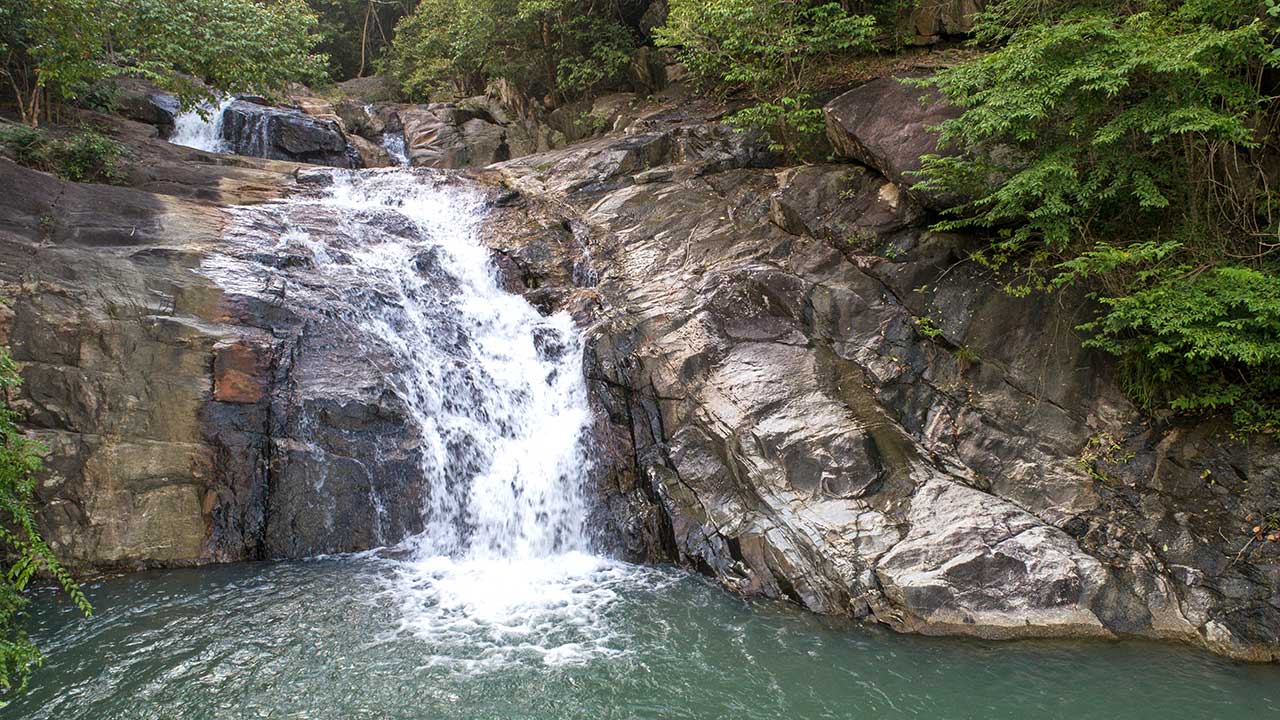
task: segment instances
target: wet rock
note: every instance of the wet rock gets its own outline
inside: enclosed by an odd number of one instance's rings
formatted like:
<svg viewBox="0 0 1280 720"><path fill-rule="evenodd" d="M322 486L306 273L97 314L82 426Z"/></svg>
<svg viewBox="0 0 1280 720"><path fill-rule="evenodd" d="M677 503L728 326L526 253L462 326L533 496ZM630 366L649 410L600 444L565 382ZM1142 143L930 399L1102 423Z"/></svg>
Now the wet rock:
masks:
<svg viewBox="0 0 1280 720"><path fill-rule="evenodd" d="M256 348L243 340L216 345L214 349L213 399L220 402L243 403L255 403L263 400L269 388L266 373L268 362L267 351Z"/></svg>
<svg viewBox="0 0 1280 720"><path fill-rule="evenodd" d="M255 556L262 483L254 480L253 436L262 425L256 405L214 400L214 369L222 348L222 392L239 402L250 399L257 362L231 349L245 341L257 347L263 340L255 328L225 324L218 288L192 270L200 264L200 249L218 242L224 215L211 205L126 188L65 183L0 159L0 183L23 190L0 198L0 291L13 311L6 330L13 355L21 364L24 383L16 404L26 425L49 447L48 473L39 480L40 524L53 549L73 567L137 567L182 565ZM202 177L213 197L227 176L212 168ZM289 175L262 173L277 187L285 188ZM215 432L206 422L213 414L223 419ZM185 177L193 181L200 171L187 167ZM154 161L159 176L165 161Z"/></svg>
<svg viewBox="0 0 1280 720"><path fill-rule="evenodd" d="M122 79L115 82L118 90L115 102L115 110L129 119L155 126L161 137L167 138L173 131L176 118L181 109L177 98L158 89L149 83L135 79Z"/></svg>
<svg viewBox="0 0 1280 720"><path fill-rule="evenodd" d="M394 164L385 148L358 135L347 135L347 141L360 157L360 166L368 168L389 167Z"/></svg>
<svg viewBox="0 0 1280 720"><path fill-rule="evenodd" d="M235 154L347 168L359 166L359 154L351 150L341 129L335 121L316 118L294 109L268 106L239 99L225 108L221 135Z"/></svg>

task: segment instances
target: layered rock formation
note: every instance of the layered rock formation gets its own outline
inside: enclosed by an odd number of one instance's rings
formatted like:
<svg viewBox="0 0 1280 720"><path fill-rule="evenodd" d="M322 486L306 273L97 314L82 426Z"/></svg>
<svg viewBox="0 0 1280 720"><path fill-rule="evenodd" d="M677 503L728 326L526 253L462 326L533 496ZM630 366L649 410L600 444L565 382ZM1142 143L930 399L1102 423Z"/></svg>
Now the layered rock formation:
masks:
<svg viewBox="0 0 1280 720"><path fill-rule="evenodd" d="M146 130L124 124L115 134L131 144L139 166L128 169L129 180L144 189L65 183L0 158L0 184L21 190L0 196L0 337L20 364L24 385L13 403L50 454L37 492L45 536L60 557L77 570L169 566L358 550L389 544L421 529L422 486L402 402L390 389L375 345L363 344L358 360L352 353L348 303L368 301L363 283L345 289L318 275L303 249L276 240L310 231L318 238L343 231L333 215L261 202L306 189L293 180L300 166L241 158L214 165L211 156L146 138Z"/></svg>
<svg viewBox="0 0 1280 720"><path fill-rule="evenodd" d="M364 164L358 151L350 147L346 136L339 124L332 119L314 117L295 109L274 107L240 98L224 108L222 122L222 138L232 153L247 156L310 163L345 168L360 167Z"/></svg>
<svg viewBox="0 0 1280 720"><path fill-rule="evenodd" d="M885 80L856 90L827 109L833 140L852 162L785 168L761 141L705 119L720 111L706 102L627 103L604 138L502 162L475 177L500 186L487 237L510 286L545 310L569 310L589 331L588 373L599 405L600 523L630 557L679 560L746 594L788 598L815 611L873 619L903 630L998 637L1135 635L1183 640L1238 657L1265 661L1280 656L1280 547L1252 531L1280 518L1280 450L1270 438L1233 439L1223 423L1154 422L1132 407L1115 385L1110 359L1080 348L1081 298L1011 298L965 259L978 240L928 231L930 199L907 186L932 119L949 111L900 100L897 86ZM69 185L3 163L4 183L31 190L0 198L0 271L11 312L0 319L27 381L19 404L53 453L41 492L44 520L60 553L79 565L167 565L367 547L414 530L407 514L376 532L369 523L369 488L416 508L409 454L394 441L401 411L365 358L353 359L330 323L341 311L308 294L308 265L288 251L257 253L244 238L301 222L312 232L334 232L324 217L282 217L276 209L224 210L299 190L291 164L209 157L146 144L148 158L130 170L135 189ZM240 287L210 278L212 262L254 265ZM321 504L307 497L308 482L324 471L332 481ZM491 139L465 148L469 158L501 157Z"/></svg>
<svg viewBox="0 0 1280 720"><path fill-rule="evenodd" d="M1136 635L1187 640L1236 657L1263 660L1280 657L1280 549L1252 530L1280 505L1280 452L1269 438L1235 440L1223 424L1157 424L1141 416L1115 387L1110 359L1083 350L1073 328L1083 320L1078 299L1010 298L965 258L976 241L927 231L926 213L899 181L929 119L947 111L903 102L856 108L856 99L892 91L872 84L829 107L836 143L867 164L776 168L765 150L726 129L670 114L641 119L625 135L498 165L501 182L577 226L599 277L561 294L598 305L588 372L612 424L612 455L626 460L614 477L612 508L650 557L668 551L740 592L789 599L819 612L868 617L906 631L999 637Z"/></svg>

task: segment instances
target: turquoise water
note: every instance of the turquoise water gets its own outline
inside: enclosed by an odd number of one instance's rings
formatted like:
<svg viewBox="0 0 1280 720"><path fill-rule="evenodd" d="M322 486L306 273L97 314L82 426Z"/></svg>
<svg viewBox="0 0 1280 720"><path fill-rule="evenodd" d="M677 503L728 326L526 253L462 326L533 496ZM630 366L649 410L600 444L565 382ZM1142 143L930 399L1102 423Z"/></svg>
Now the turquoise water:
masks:
<svg viewBox="0 0 1280 720"><path fill-rule="evenodd" d="M291 718L322 719L375 718L470 719L505 718L982 718L1224 719L1280 717L1280 667L1232 663L1182 646L1136 642L991 642L898 635L880 628L830 621L778 603L746 603L685 572L594 560L566 573L562 560L556 579L544 588L536 572L514 571L473 588L465 605L451 605L429 587L440 571L386 558L358 557L142 573L92 584L86 589L98 613L87 621L53 595L41 595L34 610L34 634L49 656L25 697L0 713L4 718L111 719ZM457 583L461 571L451 568L448 582ZM503 577L520 584L504 592Z"/></svg>

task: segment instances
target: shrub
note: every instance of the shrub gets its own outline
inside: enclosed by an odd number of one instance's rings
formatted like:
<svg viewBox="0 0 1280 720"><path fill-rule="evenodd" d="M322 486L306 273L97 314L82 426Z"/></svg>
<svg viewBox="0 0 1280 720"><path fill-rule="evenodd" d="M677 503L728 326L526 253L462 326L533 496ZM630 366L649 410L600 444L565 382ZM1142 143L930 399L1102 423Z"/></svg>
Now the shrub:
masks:
<svg viewBox="0 0 1280 720"><path fill-rule="evenodd" d="M22 165L39 169L49 169L50 157L50 149L47 134L40 130L21 125L6 125L0 127L0 142L10 149L13 155L14 161Z"/></svg>
<svg viewBox="0 0 1280 720"><path fill-rule="evenodd" d="M420 100L481 92L489 79L502 78L534 96L550 95L554 101L583 96L620 80L636 43L632 33L623 23L621 9L617 2L590 2L586 0L425 0L396 26L396 37L383 65L394 76L407 96Z"/></svg>
<svg viewBox="0 0 1280 720"><path fill-rule="evenodd" d="M998 250L1007 253L1048 250L1045 260L1095 238L1147 237L1146 228L1183 212L1188 222L1215 222L1211 180L1235 181L1216 172L1214 153L1235 153L1255 146L1250 120L1264 105L1258 86L1258 72L1273 61L1260 24L1246 19L1220 27L1205 20L1203 3L1181 5L1176 11L1159 11L1151 2L1145 11L1120 18L1109 12L1073 10L1057 21L1040 22L1012 31L1006 45L987 55L936 74L932 81L965 113L941 126L942 142L973 150L994 143L1017 150L1004 155L1006 161L932 157L925 159L925 187L978 194L977 200L953 209L944 227L994 231Z"/></svg>
<svg viewBox="0 0 1280 720"><path fill-rule="evenodd" d="M812 83L821 64L837 54L870 49L878 28L874 16L848 13L840 3L808 0L672 0L666 24L655 32L658 45L676 47L679 58L704 86L745 93L756 104L730 118L737 125L769 130L778 146L798 153L821 132L820 110L811 104Z"/></svg>
<svg viewBox="0 0 1280 720"><path fill-rule="evenodd" d="M1268 257L1280 228L1273 194L1265 191L1264 132L1278 119L1266 86L1269 71L1280 62L1274 40L1277 28L1257 3L1240 0L1142 0L1133 3L997 0L978 18L978 42L996 45L986 54L938 73L931 80L963 113L940 126L942 141L964 151L958 156L924 158L923 187L973 199L948 210L937 229L980 231L991 241L975 258L1007 273L1007 288L1018 294L1085 282L1102 297L1101 314L1081 328L1093 334L1088 343L1118 355L1131 396L1146 408L1185 411L1230 410L1243 429L1279 428L1280 402L1273 383L1276 275Z"/></svg>
<svg viewBox="0 0 1280 720"><path fill-rule="evenodd" d="M44 131L19 125L11 125L0 128L0 142L10 148L17 163L53 173L64 179L76 182L117 182L120 178L119 162L124 153L123 147L112 139L93 131L83 131L64 138L56 138Z"/></svg>
<svg viewBox="0 0 1280 720"><path fill-rule="evenodd" d="M4 698L24 689L31 673L41 663L41 654L21 628L22 613L28 601L22 592L40 570L53 577L75 604L87 615L92 611L87 599L39 534L32 506L36 487L35 475L41 467L44 448L22 434L16 424L16 415L8 404L8 393L20 383L16 366L7 353L0 349L0 557L4 558L6 570L0 578L0 706L6 703Z"/></svg>
<svg viewBox="0 0 1280 720"><path fill-rule="evenodd" d="M1225 266L1197 272L1185 267L1162 273L1147 286L1125 295L1101 298L1109 311L1083 328L1094 334L1085 343L1120 356L1125 388L1146 409L1168 408L1188 412L1229 410L1241 431L1262 431L1280 428L1280 277L1248 268Z"/></svg>
<svg viewBox="0 0 1280 720"><path fill-rule="evenodd" d="M58 144L54 152L57 174L66 179L77 182L113 182L119 179L119 171L118 164L123 154L123 147L115 141L96 132L86 131L71 136Z"/></svg>

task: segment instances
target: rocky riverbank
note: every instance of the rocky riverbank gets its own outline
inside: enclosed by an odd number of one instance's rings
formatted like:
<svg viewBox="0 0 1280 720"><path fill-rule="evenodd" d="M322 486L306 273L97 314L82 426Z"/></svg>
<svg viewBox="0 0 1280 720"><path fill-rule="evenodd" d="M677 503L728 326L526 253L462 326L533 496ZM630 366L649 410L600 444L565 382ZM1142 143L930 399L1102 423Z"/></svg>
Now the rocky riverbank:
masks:
<svg viewBox="0 0 1280 720"><path fill-rule="evenodd" d="M493 186L488 240L509 287L546 311L566 309L589 331L588 374L597 402L602 533L633 559L679 560L743 594L787 598L816 611L872 619L905 631L990 637L1139 636L1182 640L1248 660L1280 657L1280 546L1253 531L1280 510L1280 450L1270 438L1234 439L1226 425L1145 418L1119 391L1109 359L1081 349L1074 307L1049 297L1012 298L966 257L977 240L929 231L931 199L909 187L912 164L933 146L926 128L946 113L885 78L857 88L828 105L828 130L840 160L789 168L761 142L715 122L723 108L675 91L613 98L584 140L529 121L497 99L435 107L299 104L349 136L372 138L399 128L415 165L473 168L472 179ZM326 308L266 286L229 289L198 270L213 257L236 257L236 236L277 222L270 211L229 210L305 190L310 175L291 163L212 155L167 145L150 125L112 121L133 152L127 188L67 184L0 159L4 185L22 190L0 198L0 275L7 308L0 324L26 379L18 405L52 453L40 490L48 536L60 554L79 567L148 567L359 549L397 540L416 528L409 516L375 534L359 489L386 478L407 508L418 490L399 463L396 400L366 361L341 350ZM332 522L317 520L300 480L317 465L336 468ZM307 269L284 252L272 262L305 287Z"/></svg>

